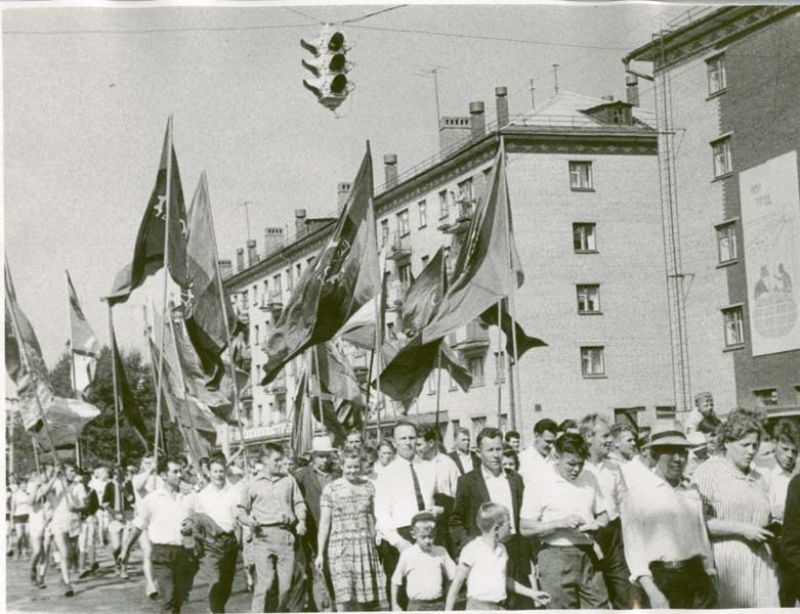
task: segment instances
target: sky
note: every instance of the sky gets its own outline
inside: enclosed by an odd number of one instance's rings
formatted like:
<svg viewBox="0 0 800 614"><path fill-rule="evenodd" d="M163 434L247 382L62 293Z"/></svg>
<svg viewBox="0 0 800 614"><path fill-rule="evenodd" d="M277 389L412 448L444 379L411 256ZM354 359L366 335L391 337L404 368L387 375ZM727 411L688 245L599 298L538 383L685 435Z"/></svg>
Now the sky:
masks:
<svg viewBox="0 0 800 614"><path fill-rule="evenodd" d="M220 256L233 259L247 239L246 201L251 233L262 250L264 227L293 225L294 209L305 208L311 218L336 211L336 184L353 179L369 139L372 148L376 187L383 183L383 154L397 153L400 172L435 154L438 144L435 94L431 70L437 66L441 115L467 115L469 101L485 101L488 122L494 121L494 87L506 85L511 115L531 109L531 78L537 103L553 94L553 64L558 64L558 88L596 97L611 94L624 99L623 57L688 7L662 4L548 5L407 5L341 26L349 46L350 76L356 87L335 115L323 107L300 83L305 76L299 39L316 37L323 22L338 23L378 12L391 5L283 6L275 5L158 7L146 2L146 6L2 9L3 164L4 244L20 303L36 330L47 362L52 368L69 339L65 269L70 272L86 314L102 344L108 341L107 307L99 298L109 292L115 273L131 259L136 234L155 179L167 118L174 117L174 140L187 206L203 171L207 172ZM113 311L120 346L142 350L143 306L151 299L160 306L163 281L160 273ZM646 82L641 82L643 107L651 103Z"/></svg>

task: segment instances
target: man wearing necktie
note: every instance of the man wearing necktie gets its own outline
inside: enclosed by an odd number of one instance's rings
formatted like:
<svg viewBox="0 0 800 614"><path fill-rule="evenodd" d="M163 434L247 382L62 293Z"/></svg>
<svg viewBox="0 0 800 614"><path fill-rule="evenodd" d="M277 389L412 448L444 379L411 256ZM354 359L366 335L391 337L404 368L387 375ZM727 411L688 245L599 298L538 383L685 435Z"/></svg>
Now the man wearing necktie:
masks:
<svg viewBox="0 0 800 614"><path fill-rule="evenodd" d="M436 486L435 476L432 465L426 461L415 457L417 437L417 429L413 423L402 421L395 424L393 436L397 451L397 456L380 474L375 484L375 512L377 527L383 537L383 541L379 549L388 581L392 577L401 552L413 544L411 532L411 519L421 511L428 511L438 515L442 510L433 503Z"/></svg>

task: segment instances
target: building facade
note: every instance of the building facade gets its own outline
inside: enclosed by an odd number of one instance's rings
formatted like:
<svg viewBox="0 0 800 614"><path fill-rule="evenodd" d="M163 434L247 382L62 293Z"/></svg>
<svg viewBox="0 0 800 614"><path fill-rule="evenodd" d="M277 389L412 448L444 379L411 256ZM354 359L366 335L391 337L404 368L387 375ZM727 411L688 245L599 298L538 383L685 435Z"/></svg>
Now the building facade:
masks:
<svg viewBox="0 0 800 614"><path fill-rule="evenodd" d="M800 412L800 239L800 195L798 191L798 148L800 144L800 73L794 65L800 49L800 12L793 6L742 6L694 9L622 60L633 73L652 72L659 133L660 179L666 242L668 286L675 386L682 404L689 407L696 394L711 393L720 414L736 407L763 408L775 416Z"/></svg>
<svg viewBox="0 0 800 614"><path fill-rule="evenodd" d="M444 373L434 372L408 415L419 420L439 423L446 441L456 426L516 428L529 440L534 423L545 416L558 421L600 411L613 418L614 411L637 409L641 423L652 421L658 408L674 408L664 266L664 245L659 197L657 142L652 115L625 101L591 98L564 91L523 115L509 116L505 88L497 88L496 121L487 127L483 102L470 104L470 117L444 117L440 124L440 154L398 175L396 155L384 155L385 184L376 190L377 232L389 275L389 325L408 284L440 246L456 250L481 195L501 140L507 152L507 173L516 242L526 280L513 298L516 317L528 334L545 340L549 346L528 351L512 373L517 382L510 382L504 339L499 329L470 322L447 339L473 373L473 387L465 393ZM322 219L315 228L300 216L295 238L265 255L253 254L246 264L241 249L238 269L225 282L237 305L248 314L253 348L253 394L246 439L285 436L300 364L289 365L282 376L268 387L258 386L266 356L259 347L298 277L332 232L332 222ZM381 419L386 425L399 416L401 407L389 402ZM363 352L350 352L354 365L365 377L367 358ZM511 386L518 390L516 411L510 412ZM340 185L340 206L347 186Z"/></svg>

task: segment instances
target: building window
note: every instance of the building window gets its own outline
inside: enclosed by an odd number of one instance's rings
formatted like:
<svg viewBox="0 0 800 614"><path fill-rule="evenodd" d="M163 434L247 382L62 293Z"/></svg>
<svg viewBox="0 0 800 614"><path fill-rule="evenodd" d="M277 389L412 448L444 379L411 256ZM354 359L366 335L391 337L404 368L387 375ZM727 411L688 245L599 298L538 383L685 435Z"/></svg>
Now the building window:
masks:
<svg viewBox="0 0 800 614"><path fill-rule="evenodd" d="M285 273L286 279L286 285L288 292L292 292L294 287L293 280L292 272L291 268L288 268Z"/></svg>
<svg viewBox="0 0 800 614"><path fill-rule="evenodd" d="M585 346L580 348L582 375L585 377L599 377L605 375L604 358L604 346Z"/></svg>
<svg viewBox="0 0 800 614"><path fill-rule="evenodd" d="M302 263L298 263L295 265L295 269L296 279L299 280L302 274Z"/></svg>
<svg viewBox="0 0 800 614"><path fill-rule="evenodd" d="M255 324L253 328L254 332L253 337L253 345L256 346L260 343L260 329L258 324Z"/></svg>
<svg viewBox="0 0 800 614"><path fill-rule="evenodd" d="M484 366L485 356L475 356L470 358L469 359L469 367L472 377L472 382L471 386L474 387L483 386L485 382L484 371Z"/></svg>
<svg viewBox="0 0 800 614"><path fill-rule="evenodd" d="M795 385L794 391L795 389L795 404L799 406L800 406L800 385L796 386Z"/></svg>
<svg viewBox="0 0 800 614"><path fill-rule="evenodd" d="M308 267L312 266L315 260L315 256L310 256L307 260L307 267Z"/></svg>
<svg viewBox="0 0 800 614"><path fill-rule="evenodd" d="M277 297L280 298L282 293L281 275L278 274L273 277L273 285L274 291Z"/></svg>
<svg viewBox="0 0 800 614"><path fill-rule="evenodd" d="M385 247L389 239L389 230L388 219L381 220L381 248Z"/></svg>
<svg viewBox="0 0 800 614"><path fill-rule="evenodd" d="M264 299L262 299L262 304L266 302L269 295L269 283L267 278L263 282L263 292L262 297L263 295Z"/></svg>
<svg viewBox="0 0 800 614"><path fill-rule="evenodd" d="M754 390L753 392L756 402L756 406L761 408L768 407L773 407L778 405L777 389L771 388L767 389Z"/></svg>
<svg viewBox="0 0 800 614"><path fill-rule="evenodd" d="M595 231L596 223L573 223L573 236L574 250L576 253L585 252L597 252L596 246Z"/></svg>
<svg viewBox="0 0 800 614"><path fill-rule="evenodd" d="M398 222L398 228L400 236L407 236L410 232L410 226L409 213L407 209L402 211L397 214Z"/></svg>
<svg viewBox="0 0 800 614"><path fill-rule="evenodd" d="M474 198L474 192L473 179L469 178L457 184L458 192L458 200L461 201L471 202Z"/></svg>
<svg viewBox="0 0 800 614"><path fill-rule="evenodd" d="M495 384L504 383L506 379L505 374L505 352L495 352Z"/></svg>
<svg viewBox="0 0 800 614"><path fill-rule="evenodd" d="M255 307L259 306L258 305L258 286L259 285L255 284L252 287L252 305Z"/></svg>
<svg viewBox="0 0 800 614"><path fill-rule="evenodd" d="M737 259L737 245L735 227L735 222L727 222L716 226L719 264L729 263Z"/></svg>
<svg viewBox="0 0 800 614"><path fill-rule="evenodd" d="M676 407L673 404L668 406L656 406L656 419L659 420L673 419L676 417L677 413Z"/></svg>
<svg viewBox="0 0 800 614"><path fill-rule="evenodd" d="M427 205L425 200L423 200L418 203L419 225L420 230L421 229L427 226Z"/></svg>
<svg viewBox="0 0 800 614"><path fill-rule="evenodd" d="M439 203L439 215L440 219L448 217L449 213L448 201L447 194L447 190L442 190L438 193Z"/></svg>
<svg viewBox="0 0 800 614"><path fill-rule="evenodd" d="M709 95L713 95L721 92L726 89L726 76L724 55L720 55L707 60L708 86L709 90Z"/></svg>
<svg viewBox="0 0 800 614"><path fill-rule="evenodd" d="M411 268L410 264L405 264L398 267L398 278L401 283L406 286L410 283L411 279Z"/></svg>
<svg viewBox="0 0 800 614"><path fill-rule="evenodd" d="M476 436L482 429L486 427L486 417L476 417L471 419L472 431Z"/></svg>
<svg viewBox="0 0 800 614"><path fill-rule="evenodd" d="M242 294L241 297L241 309L243 312L247 312L248 308L248 290L245 289Z"/></svg>
<svg viewBox="0 0 800 614"><path fill-rule="evenodd" d="M576 191L593 189L592 162L588 161L569 161L570 188Z"/></svg>
<svg viewBox="0 0 800 614"><path fill-rule="evenodd" d="M257 411L255 419L256 423L256 426L262 426L263 424L263 407L260 403L257 406Z"/></svg>
<svg viewBox="0 0 800 614"><path fill-rule="evenodd" d="M592 314L601 313L599 297L599 284L582 284L576 286L577 290L577 302L579 314Z"/></svg>
<svg viewBox="0 0 800 614"><path fill-rule="evenodd" d="M730 137L726 136L711 143L712 148L714 171L714 178L720 178L732 172L732 162L730 144Z"/></svg>
<svg viewBox="0 0 800 614"><path fill-rule="evenodd" d="M744 336L743 313L741 305L722 309L724 324L725 347L736 347L744 344Z"/></svg>
<svg viewBox="0 0 800 614"><path fill-rule="evenodd" d="M430 373L427 380L428 386L428 394L435 394L437 386L437 379L439 376L437 369L433 369Z"/></svg>

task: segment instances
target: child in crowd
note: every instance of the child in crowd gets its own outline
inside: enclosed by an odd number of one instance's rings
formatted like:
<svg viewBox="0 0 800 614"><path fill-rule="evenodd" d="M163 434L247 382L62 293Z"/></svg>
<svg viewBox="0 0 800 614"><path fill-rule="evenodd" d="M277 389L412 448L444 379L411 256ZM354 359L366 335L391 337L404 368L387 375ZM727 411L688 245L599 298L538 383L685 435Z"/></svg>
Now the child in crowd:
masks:
<svg viewBox="0 0 800 614"><path fill-rule="evenodd" d="M454 577L456 566L444 548L433 544L436 534L436 517L431 512L422 512L413 516L411 526L415 544L402 552L392 579L392 610L402 611L399 601L399 591L405 583L405 592L408 599L407 611L440 611L444 609L447 587Z"/></svg>
<svg viewBox="0 0 800 614"><path fill-rule="evenodd" d="M479 508L476 521L481 534L464 547L460 556L454 579L450 586L444 610L453 610L457 596L465 580L467 584L467 610L492 610L503 609L508 591L531 598L538 607L545 606L549 600L547 593L527 587L506 576L508 556L503 542L507 541L511 535L510 512L505 506L491 502L485 502Z"/></svg>

